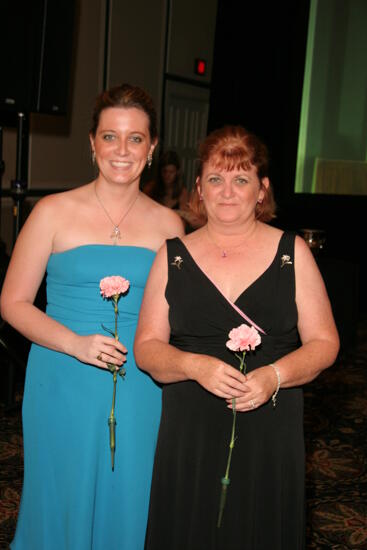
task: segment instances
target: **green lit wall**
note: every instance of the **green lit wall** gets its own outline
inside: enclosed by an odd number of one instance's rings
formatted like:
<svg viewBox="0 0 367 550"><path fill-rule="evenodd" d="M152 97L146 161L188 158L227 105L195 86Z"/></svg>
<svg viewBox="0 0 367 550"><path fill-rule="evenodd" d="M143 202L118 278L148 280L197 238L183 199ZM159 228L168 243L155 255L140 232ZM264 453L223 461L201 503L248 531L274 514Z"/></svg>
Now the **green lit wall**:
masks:
<svg viewBox="0 0 367 550"><path fill-rule="evenodd" d="M314 193L352 195L367 194L367 0L311 0L299 136L295 188L296 193Z"/></svg>

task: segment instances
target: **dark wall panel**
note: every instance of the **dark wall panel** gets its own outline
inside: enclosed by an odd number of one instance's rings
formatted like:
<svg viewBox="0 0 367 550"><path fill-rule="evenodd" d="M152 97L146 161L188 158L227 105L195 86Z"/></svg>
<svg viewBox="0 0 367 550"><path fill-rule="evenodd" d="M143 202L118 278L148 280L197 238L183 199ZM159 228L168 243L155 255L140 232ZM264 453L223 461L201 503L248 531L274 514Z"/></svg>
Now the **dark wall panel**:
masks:
<svg viewBox="0 0 367 550"><path fill-rule="evenodd" d="M11 114L19 111L61 114L66 113L68 105L73 39L75 8L75 0L64 0L60 2L53 0L1 0L0 7L1 32L0 37L0 54L1 58L0 69L0 123L8 122L13 118Z"/></svg>

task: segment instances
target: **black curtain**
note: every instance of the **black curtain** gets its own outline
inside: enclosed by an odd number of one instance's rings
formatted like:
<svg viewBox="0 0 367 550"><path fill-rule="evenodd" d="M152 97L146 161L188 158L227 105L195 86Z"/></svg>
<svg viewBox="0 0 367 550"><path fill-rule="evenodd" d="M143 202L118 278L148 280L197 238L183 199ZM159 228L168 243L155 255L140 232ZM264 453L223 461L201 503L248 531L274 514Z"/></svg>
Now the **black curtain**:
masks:
<svg viewBox="0 0 367 550"><path fill-rule="evenodd" d="M296 160L307 34L309 7L309 0L301 0L290 4L282 2L219 0L218 8L209 125L209 130L228 124L240 124L263 139L269 148L271 164L271 177L278 200L288 195L293 188Z"/></svg>

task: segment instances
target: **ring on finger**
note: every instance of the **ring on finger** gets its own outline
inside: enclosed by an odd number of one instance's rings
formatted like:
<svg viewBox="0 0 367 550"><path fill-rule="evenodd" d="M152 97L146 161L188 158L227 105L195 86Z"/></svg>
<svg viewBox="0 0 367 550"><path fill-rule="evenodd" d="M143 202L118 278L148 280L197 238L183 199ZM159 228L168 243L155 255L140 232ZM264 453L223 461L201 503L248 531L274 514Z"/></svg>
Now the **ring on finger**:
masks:
<svg viewBox="0 0 367 550"><path fill-rule="evenodd" d="M96 358L98 359L96 360L102 361L102 353L99 353Z"/></svg>
<svg viewBox="0 0 367 550"><path fill-rule="evenodd" d="M252 410L253 409L257 408L256 407L256 404L254 400L251 400L250 402Z"/></svg>

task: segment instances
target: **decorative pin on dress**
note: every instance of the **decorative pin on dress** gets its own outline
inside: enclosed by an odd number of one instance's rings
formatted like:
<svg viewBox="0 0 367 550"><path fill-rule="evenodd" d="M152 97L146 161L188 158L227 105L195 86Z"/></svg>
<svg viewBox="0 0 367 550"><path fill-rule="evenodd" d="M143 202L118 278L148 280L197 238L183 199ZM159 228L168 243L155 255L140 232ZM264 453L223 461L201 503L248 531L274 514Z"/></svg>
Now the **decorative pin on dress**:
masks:
<svg viewBox="0 0 367 550"><path fill-rule="evenodd" d="M282 268L286 265L292 265L293 262L290 260L290 256L286 254L285 254L281 256L281 268Z"/></svg>
<svg viewBox="0 0 367 550"><path fill-rule="evenodd" d="M183 261L181 256L175 256L173 262L172 260L171 264L179 269L181 269L181 264L182 266Z"/></svg>

